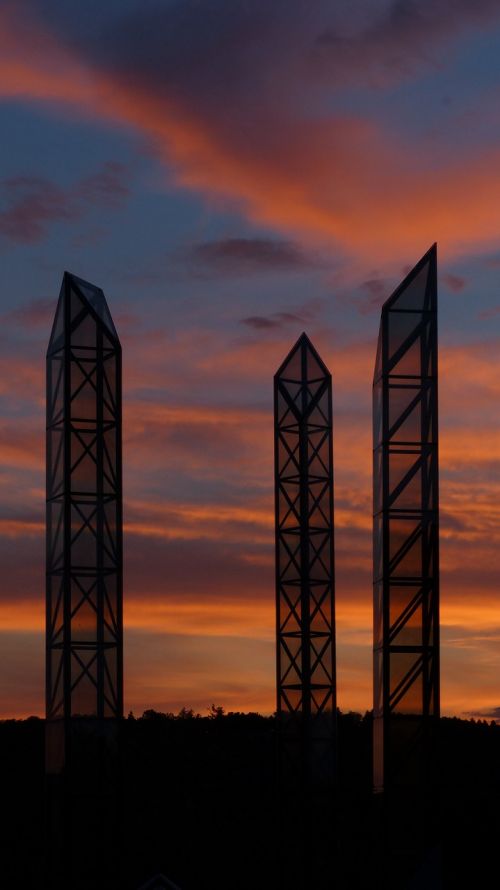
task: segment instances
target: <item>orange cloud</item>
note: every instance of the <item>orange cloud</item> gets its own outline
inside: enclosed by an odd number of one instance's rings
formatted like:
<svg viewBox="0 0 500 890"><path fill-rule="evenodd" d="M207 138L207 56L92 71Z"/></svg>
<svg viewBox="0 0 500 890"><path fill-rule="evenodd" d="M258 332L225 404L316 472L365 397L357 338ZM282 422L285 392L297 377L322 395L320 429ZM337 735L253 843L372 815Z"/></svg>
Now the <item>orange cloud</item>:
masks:
<svg viewBox="0 0 500 890"><path fill-rule="evenodd" d="M446 252L469 250L494 244L499 232L498 213L500 186L497 174L500 157L500 148L477 148L465 159L436 155L435 144L413 138L411 142L374 121L337 114L316 119L284 104L275 108L253 107L250 113L251 137L240 131L239 120L228 122L222 110L211 107L204 115L180 92L158 83L157 79L102 69L71 47L71 52L42 26L23 15L22 24L5 10L0 23L0 96L76 106L80 112L104 122L129 126L153 140L181 185L236 202L251 219L285 231L294 230L312 238L338 243L345 251L380 261L397 256L411 257L436 238Z"/></svg>

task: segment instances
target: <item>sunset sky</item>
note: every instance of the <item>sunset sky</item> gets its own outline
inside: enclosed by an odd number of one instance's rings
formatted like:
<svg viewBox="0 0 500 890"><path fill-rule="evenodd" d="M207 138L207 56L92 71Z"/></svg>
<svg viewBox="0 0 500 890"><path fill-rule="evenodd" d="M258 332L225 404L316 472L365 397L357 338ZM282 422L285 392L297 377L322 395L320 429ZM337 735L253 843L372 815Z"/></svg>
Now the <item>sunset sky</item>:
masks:
<svg viewBox="0 0 500 890"><path fill-rule="evenodd" d="M371 708L371 388L380 306L407 271L436 240L439 253L442 712L500 718L500 5L498 0L279 0L1 0L0 10L0 717L44 714L44 673L45 351L64 269L104 288L124 352L125 710L194 708L205 714L212 702L231 710L275 710L272 376L298 335L305 329L333 374L339 706L344 710Z"/></svg>

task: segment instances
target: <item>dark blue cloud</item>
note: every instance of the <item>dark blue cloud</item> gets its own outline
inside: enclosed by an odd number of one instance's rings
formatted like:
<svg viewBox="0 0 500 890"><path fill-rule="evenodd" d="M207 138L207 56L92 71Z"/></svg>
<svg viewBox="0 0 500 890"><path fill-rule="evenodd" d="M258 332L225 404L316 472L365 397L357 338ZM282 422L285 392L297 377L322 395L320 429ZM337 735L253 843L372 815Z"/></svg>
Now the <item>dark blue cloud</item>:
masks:
<svg viewBox="0 0 500 890"><path fill-rule="evenodd" d="M124 166L110 160L94 173L64 188L55 182L44 177L21 175L0 180L0 239L18 244L30 244L42 241L51 224L79 220L84 214L86 209L85 205L93 205L101 207L117 207L128 197L127 172Z"/></svg>

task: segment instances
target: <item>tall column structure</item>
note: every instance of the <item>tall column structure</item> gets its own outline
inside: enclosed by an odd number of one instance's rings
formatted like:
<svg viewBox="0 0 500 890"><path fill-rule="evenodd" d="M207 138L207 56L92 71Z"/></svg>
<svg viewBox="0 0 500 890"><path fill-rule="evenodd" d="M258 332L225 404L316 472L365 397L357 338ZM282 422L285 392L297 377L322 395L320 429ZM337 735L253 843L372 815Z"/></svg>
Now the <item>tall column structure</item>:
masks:
<svg viewBox="0 0 500 890"><path fill-rule="evenodd" d="M400 788L425 788L432 780L433 736L439 713L439 600L437 318L437 253L435 244L423 257L386 302L382 309L373 391L374 449L374 785L376 791L389 791Z"/></svg>
<svg viewBox="0 0 500 890"><path fill-rule="evenodd" d="M121 347L103 291L65 272L47 354L46 681L46 768L49 794L48 835L51 886L81 888L113 885L113 834L116 826L117 724L123 713L122 553L121 386ZM96 872L99 856L103 865Z"/></svg>
<svg viewBox="0 0 500 890"><path fill-rule="evenodd" d="M289 852L287 886L314 887L330 886L331 826L336 759L336 685L335 668L332 392L331 375L306 335L302 334L276 374L274 379L277 637L277 704L280 796L284 809L293 810L296 830L285 841L293 847Z"/></svg>

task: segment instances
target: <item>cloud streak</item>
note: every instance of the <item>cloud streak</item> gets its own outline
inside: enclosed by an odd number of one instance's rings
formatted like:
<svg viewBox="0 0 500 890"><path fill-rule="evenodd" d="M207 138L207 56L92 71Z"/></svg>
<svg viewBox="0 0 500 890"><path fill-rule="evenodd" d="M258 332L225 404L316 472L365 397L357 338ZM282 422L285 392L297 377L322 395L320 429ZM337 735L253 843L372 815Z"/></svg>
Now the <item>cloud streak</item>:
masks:
<svg viewBox="0 0 500 890"><path fill-rule="evenodd" d="M115 162L106 162L102 169L67 188L62 188L55 183L41 177L27 176L11 177L0 182L0 219L0 238L15 244L33 244L43 240L51 224L76 221L84 215L87 205L116 208L129 196L129 190L124 181L124 168Z"/></svg>
<svg viewBox="0 0 500 890"><path fill-rule="evenodd" d="M164 158L180 185L235 202L251 219L285 232L299 232L306 237L329 241L346 253L358 252L368 257L409 256L436 237L448 253L465 244L486 247L497 239L500 190L496 173L500 158L500 146L469 148L461 158L436 157L434 142L423 136L410 140L367 115L313 114L307 112L307 95L312 101L316 90L314 79L303 77L304 3L285 4L239 6L220 2L221 15L192 3L149 8L117 20L111 29L85 41L85 47L72 44L71 38L51 35L40 23L26 26L22 32L27 51L19 56L20 25L4 14L0 70L2 95L77 105L84 114L130 126L144 135ZM366 33L378 52L377 35L388 33L383 45L399 37L402 27L412 33L412 18L443 22L453 7L457 24L441 29L443 38L473 22L484 24L497 17L498 8L483 1L472 14L467 4L458 1L439 5L436 14L430 4L411 4L409 24L402 4L394 4L389 16L371 24ZM274 36L284 28L290 39L280 55L275 53ZM258 102L250 75L255 71L258 57L262 81ZM190 53L183 52L189 37ZM403 209L401 195L411 214Z"/></svg>
<svg viewBox="0 0 500 890"><path fill-rule="evenodd" d="M189 267L201 273L223 275L244 275L262 272L295 272L313 267L316 261L293 242L274 239L252 238L227 238L221 240L194 244L182 254Z"/></svg>

